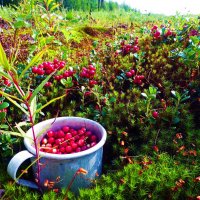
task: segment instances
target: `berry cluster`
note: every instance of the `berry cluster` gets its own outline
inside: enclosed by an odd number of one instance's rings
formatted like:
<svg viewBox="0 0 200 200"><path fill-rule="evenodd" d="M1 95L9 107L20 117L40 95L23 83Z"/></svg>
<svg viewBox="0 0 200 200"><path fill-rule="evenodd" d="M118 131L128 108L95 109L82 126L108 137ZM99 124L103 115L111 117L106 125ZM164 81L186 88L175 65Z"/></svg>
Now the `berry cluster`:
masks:
<svg viewBox="0 0 200 200"><path fill-rule="evenodd" d="M97 84L97 81L93 79L96 72L96 68L92 65L91 64L86 68L87 67L83 67L81 73L80 71L80 76L81 78L85 78L89 79L89 86L92 87Z"/></svg>
<svg viewBox="0 0 200 200"><path fill-rule="evenodd" d="M143 81L145 78L145 76L143 75L136 75L134 79L134 83L140 85L142 85Z"/></svg>
<svg viewBox="0 0 200 200"><path fill-rule="evenodd" d="M165 30L163 34L161 36L161 30L158 29L158 26L154 25L151 30L151 32L153 36L156 40L160 39L162 38L160 37L164 37L162 39L165 38L172 36L175 36L175 32L174 34L170 29L171 28L166 29L164 25L161 25L161 28L164 28Z"/></svg>
<svg viewBox="0 0 200 200"><path fill-rule="evenodd" d="M123 56L124 56L130 53L130 52L134 53L138 52L140 48L138 46L138 37L136 37L133 44L132 43L130 44L125 44L125 41L122 41L121 44L121 51Z"/></svg>
<svg viewBox="0 0 200 200"><path fill-rule="evenodd" d="M135 70L132 69L130 70L127 72L126 71L126 76L129 78L133 77L135 74Z"/></svg>
<svg viewBox="0 0 200 200"><path fill-rule="evenodd" d="M96 145L98 141L98 140L97 136L90 131L83 127L77 130L73 129L68 126L63 126L62 129L55 131L51 131L53 130L48 131L41 141L41 144L40 151L56 154L67 154L80 152L88 149Z"/></svg>
<svg viewBox="0 0 200 200"><path fill-rule="evenodd" d="M54 61L52 62L43 62L43 63L38 65L37 68L35 65L32 69L32 71L34 74L41 75L48 75L54 72L55 71L59 70L64 68L66 63L63 61L59 61L58 59L54 59Z"/></svg>
<svg viewBox="0 0 200 200"><path fill-rule="evenodd" d="M8 78L2 77L0 82L1 82L6 86L10 87L11 85L11 84L10 80L6 79Z"/></svg>
<svg viewBox="0 0 200 200"><path fill-rule="evenodd" d="M86 68L87 67L83 67L81 72L80 73L80 77L84 78L93 79L96 72L96 68L92 65L90 65Z"/></svg>
<svg viewBox="0 0 200 200"><path fill-rule="evenodd" d="M151 32L153 36L155 39L159 39L160 37L160 31L158 30L158 26L154 25L151 30Z"/></svg>
<svg viewBox="0 0 200 200"><path fill-rule="evenodd" d="M64 74L56 75L55 75L54 79L58 81L59 81L64 78L73 77L73 76L75 72L76 71L71 70L67 70L62 73Z"/></svg>
<svg viewBox="0 0 200 200"><path fill-rule="evenodd" d="M128 78L132 78L135 80L133 82L136 84L141 85L142 84L144 79L145 79L145 76L143 75L136 75L135 77L135 71L136 70L132 69L127 72L126 73L126 77Z"/></svg>

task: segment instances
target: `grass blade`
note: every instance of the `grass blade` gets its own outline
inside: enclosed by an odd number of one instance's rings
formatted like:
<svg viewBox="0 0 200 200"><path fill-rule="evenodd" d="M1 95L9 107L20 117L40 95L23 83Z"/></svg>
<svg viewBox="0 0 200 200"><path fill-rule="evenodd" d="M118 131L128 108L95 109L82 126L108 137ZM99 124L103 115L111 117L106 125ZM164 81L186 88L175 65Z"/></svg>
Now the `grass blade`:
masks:
<svg viewBox="0 0 200 200"><path fill-rule="evenodd" d="M47 103L35 111L34 115L39 112L44 108L50 104L64 97L65 96L66 96L66 94L59 97L57 97L51 100Z"/></svg>
<svg viewBox="0 0 200 200"><path fill-rule="evenodd" d="M28 116L29 116L28 112L14 100L8 96L5 96L8 100L21 110L23 111L21 112L23 112Z"/></svg>
<svg viewBox="0 0 200 200"><path fill-rule="evenodd" d="M19 77L19 82L24 76L24 75L28 69L36 64L37 64L44 54L46 52L47 48L44 49L34 56L33 58L27 66L22 72Z"/></svg>
<svg viewBox="0 0 200 200"><path fill-rule="evenodd" d="M40 84L34 91L29 101L30 105L31 103L31 102L35 97L41 90L44 86L45 84L51 77L55 72L51 74L44 79L46 80L43 80Z"/></svg>

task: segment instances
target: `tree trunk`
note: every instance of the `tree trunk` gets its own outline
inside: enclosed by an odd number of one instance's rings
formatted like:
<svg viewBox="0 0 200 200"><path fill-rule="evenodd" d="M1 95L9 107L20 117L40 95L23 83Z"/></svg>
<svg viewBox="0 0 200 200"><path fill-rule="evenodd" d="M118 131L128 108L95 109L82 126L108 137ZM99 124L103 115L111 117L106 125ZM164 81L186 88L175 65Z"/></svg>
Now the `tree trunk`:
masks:
<svg viewBox="0 0 200 200"><path fill-rule="evenodd" d="M101 0L98 0L98 12L100 10L101 4Z"/></svg>

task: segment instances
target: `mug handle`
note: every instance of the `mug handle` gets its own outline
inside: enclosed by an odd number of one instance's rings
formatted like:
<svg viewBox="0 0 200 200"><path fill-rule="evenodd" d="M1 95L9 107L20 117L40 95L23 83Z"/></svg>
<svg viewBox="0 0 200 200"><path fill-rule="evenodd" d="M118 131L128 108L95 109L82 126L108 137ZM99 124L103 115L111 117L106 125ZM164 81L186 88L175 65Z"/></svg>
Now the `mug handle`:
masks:
<svg viewBox="0 0 200 200"><path fill-rule="evenodd" d="M7 170L8 173L15 181L17 183L24 186L27 186L34 189L38 189L38 188L37 184L31 181L23 179L17 179L16 175L19 168L22 163L26 160L35 156L26 150L23 151L21 151L14 156L10 161L8 165Z"/></svg>

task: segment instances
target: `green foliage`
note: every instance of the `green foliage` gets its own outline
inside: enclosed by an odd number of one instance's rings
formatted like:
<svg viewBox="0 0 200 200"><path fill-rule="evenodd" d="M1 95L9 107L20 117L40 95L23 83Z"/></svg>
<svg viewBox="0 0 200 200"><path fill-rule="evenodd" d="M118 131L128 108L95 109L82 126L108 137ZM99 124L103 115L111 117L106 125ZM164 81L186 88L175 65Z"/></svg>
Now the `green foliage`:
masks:
<svg viewBox="0 0 200 200"><path fill-rule="evenodd" d="M161 154L156 158L152 160L145 158L142 161L138 162L135 160L134 164L129 164L122 170L102 176L92 189L82 190L80 192L80 197L77 199L90 199L95 196L96 199L150 199L181 199L194 198L198 195L200 184L194 181L198 174L198 167L194 166L187 167L183 164L176 164L176 161L165 154ZM192 195L190 191L194 191Z"/></svg>

